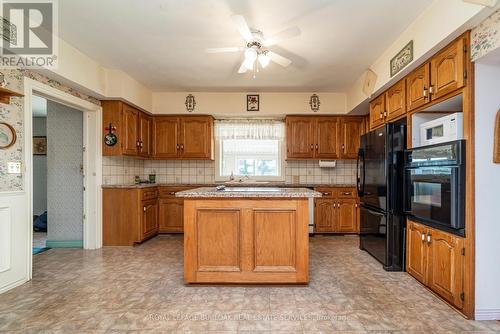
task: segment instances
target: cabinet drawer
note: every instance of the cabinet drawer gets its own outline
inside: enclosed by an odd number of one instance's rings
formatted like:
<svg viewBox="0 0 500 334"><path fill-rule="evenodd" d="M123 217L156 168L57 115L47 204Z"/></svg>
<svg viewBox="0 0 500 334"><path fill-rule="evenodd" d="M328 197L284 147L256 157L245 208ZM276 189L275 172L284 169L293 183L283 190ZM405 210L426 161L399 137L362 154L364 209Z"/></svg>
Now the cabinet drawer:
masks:
<svg viewBox="0 0 500 334"><path fill-rule="evenodd" d="M314 188L314 190L322 193L322 198L331 198L335 197L336 193L334 192L337 191L333 188L330 188L323 187L319 188Z"/></svg>
<svg viewBox="0 0 500 334"><path fill-rule="evenodd" d="M158 197L158 192L157 188L150 188L148 189L143 189L141 192L141 199L144 200L154 199Z"/></svg>
<svg viewBox="0 0 500 334"><path fill-rule="evenodd" d="M336 188L335 190L337 199L338 198L355 198L357 197L357 193L355 188Z"/></svg>

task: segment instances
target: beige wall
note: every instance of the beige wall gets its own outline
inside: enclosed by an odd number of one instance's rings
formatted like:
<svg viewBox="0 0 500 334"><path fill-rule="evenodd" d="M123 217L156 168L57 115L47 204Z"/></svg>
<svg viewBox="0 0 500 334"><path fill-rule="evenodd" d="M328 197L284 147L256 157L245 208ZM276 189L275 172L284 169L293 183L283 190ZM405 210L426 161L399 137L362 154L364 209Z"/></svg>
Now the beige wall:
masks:
<svg viewBox="0 0 500 334"><path fill-rule="evenodd" d="M159 93L153 93L153 113L160 114L181 114L186 113L185 100L186 96L190 93L194 95L196 100L196 105L194 113L205 114L212 114L216 116L281 116L287 114L312 114L309 104L309 99L313 92L295 93L255 93L260 95L260 112L246 112L246 95L253 93L241 92L230 93L200 92L161 92ZM342 114L346 113L346 95L342 93L317 93L321 101L320 110L315 114Z"/></svg>
<svg viewBox="0 0 500 334"><path fill-rule="evenodd" d="M436 0L402 33L386 51L370 66L370 69L376 73L377 77L373 96L394 83L420 64L435 52L444 46L460 34L473 27L495 10L478 5L455 0ZM414 40L414 60L410 65L393 78L390 77L390 61L410 40ZM348 91L348 95L347 99L348 103L347 109L350 111L369 97L362 93L362 89L364 80L363 77L356 81L354 85Z"/></svg>

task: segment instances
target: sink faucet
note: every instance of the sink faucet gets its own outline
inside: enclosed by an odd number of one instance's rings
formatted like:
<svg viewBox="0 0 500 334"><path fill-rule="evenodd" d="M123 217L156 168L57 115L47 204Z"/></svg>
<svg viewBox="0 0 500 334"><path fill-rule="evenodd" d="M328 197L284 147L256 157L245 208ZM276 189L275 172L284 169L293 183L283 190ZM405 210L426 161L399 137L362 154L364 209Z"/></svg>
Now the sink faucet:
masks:
<svg viewBox="0 0 500 334"><path fill-rule="evenodd" d="M250 177L248 175L244 175L243 177L239 179L239 182L243 182L247 180L250 180Z"/></svg>

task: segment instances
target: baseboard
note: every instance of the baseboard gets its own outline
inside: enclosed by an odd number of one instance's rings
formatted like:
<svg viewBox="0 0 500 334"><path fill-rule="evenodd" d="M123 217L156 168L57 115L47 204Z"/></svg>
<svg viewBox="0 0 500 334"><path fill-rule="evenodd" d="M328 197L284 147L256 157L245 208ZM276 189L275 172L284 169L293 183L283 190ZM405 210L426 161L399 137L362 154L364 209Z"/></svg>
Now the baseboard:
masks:
<svg viewBox="0 0 500 334"><path fill-rule="evenodd" d="M46 247L51 248L83 248L83 240L47 240L46 243Z"/></svg>
<svg viewBox="0 0 500 334"><path fill-rule="evenodd" d="M500 320L500 309L476 309L475 312L475 320Z"/></svg>

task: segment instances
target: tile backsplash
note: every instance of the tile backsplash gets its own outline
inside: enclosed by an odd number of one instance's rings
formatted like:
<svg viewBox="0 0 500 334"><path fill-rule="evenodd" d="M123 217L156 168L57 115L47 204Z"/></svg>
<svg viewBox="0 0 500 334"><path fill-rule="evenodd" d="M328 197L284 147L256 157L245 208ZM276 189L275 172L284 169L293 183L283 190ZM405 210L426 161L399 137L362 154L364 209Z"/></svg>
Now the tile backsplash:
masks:
<svg viewBox="0 0 500 334"><path fill-rule="evenodd" d="M156 174L156 183L201 184L211 184L215 182L215 161L191 160L180 161L172 160L144 160L126 157L103 157L103 184L133 184L136 174L145 180L149 174ZM335 168L320 168L317 161L291 161L285 162L285 182L290 184L292 183L307 184L354 184L356 175L356 161L338 160Z"/></svg>

